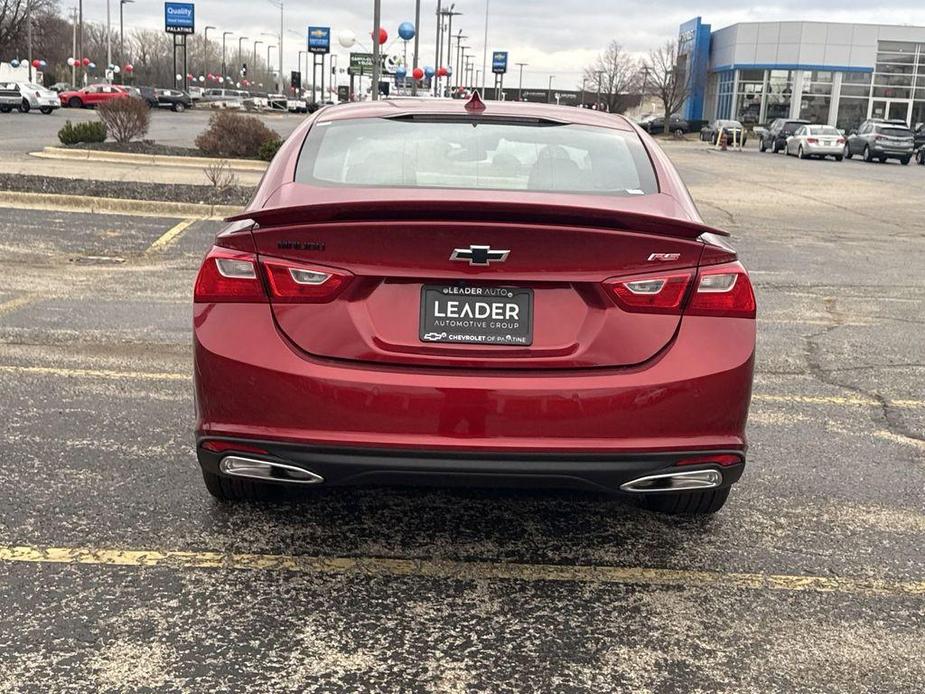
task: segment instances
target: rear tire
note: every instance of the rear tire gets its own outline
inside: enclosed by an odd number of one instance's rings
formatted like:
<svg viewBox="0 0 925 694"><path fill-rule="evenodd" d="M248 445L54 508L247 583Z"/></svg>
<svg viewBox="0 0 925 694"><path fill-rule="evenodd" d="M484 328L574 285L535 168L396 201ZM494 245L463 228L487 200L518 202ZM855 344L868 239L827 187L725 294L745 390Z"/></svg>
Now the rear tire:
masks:
<svg viewBox="0 0 925 694"><path fill-rule="evenodd" d="M874 161L869 146L865 146L863 152L863 157L864 161L869 163Z"/></svg>
<svg viewBox="0 0 925 694"><path fill-rule="evenodd" d="M173 111L179 113L183 112L185 109L185 105L181 103L175 103L173 106Z"/></svg>
<svg viewBox="0 0 925 694"><path fill-rule="evenodd" d="M279 485L267 484L249 479L225 476L203 470L202 473L206 488L213 497L221 501L267 501L280 498L285 490Z"/></svg>
<svg viewBox="0 0 925 694"><path fill-rule="evenodd" d="M841 155L835 155L834 158L836 162L840 162L843 160L843 156Z"/></svg>
<svg viewBox="0 0 925 694"><path fill-rule="evenodd" d="M19 109L21 113L28 113L31 109L31 105L27 99L23 99L20 105Z"/></svg>
<svg viewBox="0 0 925 694"><path fill-rule="evenodd" d="M900 159L900 163L903 165L907 165L910 163L911 157L904 157Z"/></svg>
<svg viewBox="0 0 925 694"><path fill-rule="evenodd" d="M671 515L702 515L715 513L723 507L729 495L730 487L720 489L666 494L654 494L642 496L642 506L648 510Z"/></svg>
<svg viewBox="0 0 925 694"><path fill-rule="evenodd" d="M53 108L52 107L44 106L45 107L40 107L40 112L45 115L49 115L53 112Z"/></svg>
<svg viewBox="0 0 925 694"><path fill-rule="evenodd" d="M83 108L83 103L81 99L77 97L71 97L68 101L68 106L71 108Z"/></svg>

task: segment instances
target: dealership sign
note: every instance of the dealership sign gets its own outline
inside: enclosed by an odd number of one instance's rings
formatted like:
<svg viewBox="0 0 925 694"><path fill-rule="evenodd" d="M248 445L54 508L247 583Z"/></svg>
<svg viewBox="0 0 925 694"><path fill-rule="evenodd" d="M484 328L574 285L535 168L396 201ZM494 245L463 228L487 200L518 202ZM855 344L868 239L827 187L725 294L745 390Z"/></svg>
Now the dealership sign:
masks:
<svg viewBox="0 0 925 694"><path fill-rule="evenodd" d="M315 54L328 54L330 51L330 27L308 26L308 52Z"/></svg>
<svg viewBox="0 0 925 694"><path fill-rule="evenodd" d="M496 74L504 74L507 72L508 62L508 52L504 51L494 51L492 54L492 72Z"/></svg>
<svg viewBox="0 0 925 694"><path fill-rule="evenodd" d="M194 4L188 3L165 2L165 30L167 33L180 34L193 34L195 27L195 17Z"/></svg>

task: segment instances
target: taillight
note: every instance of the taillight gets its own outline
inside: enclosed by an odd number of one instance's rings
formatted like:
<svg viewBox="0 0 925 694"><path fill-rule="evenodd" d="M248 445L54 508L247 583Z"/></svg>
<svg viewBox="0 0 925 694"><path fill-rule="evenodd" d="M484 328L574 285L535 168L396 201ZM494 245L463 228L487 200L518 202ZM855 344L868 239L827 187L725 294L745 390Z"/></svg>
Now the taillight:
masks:
<svg viewBox="0 0 925 694"><path fill-rule="evenodd" d="M807 138L807 143L812 144L816 144L818 143L818 139L814 137L811 137Z"/></svg>
<svg viewBox="0 0 925 694"><path fill-rule="evenodd" d="M353 277L351 273L343 270L294 262L278 259L261 259L266 273L271 300L275 302L294 303L323 303L330 302L340 294Z"/></svg>
<svg viewBox="0 0 925 694"><path fill-rule="evenodd" d="M842 145L844 145L846 141L844 137L839 137L837 140L837 144Z"/></svg>
<svg viewBox="0 0 925 694"><path fill-rule="evenodd" d="M691 271L677 273L608 280L604 283L617 303L625 310L635 312L680 314L685 296L693 275Z"/></svg>
<svg viewBox="0 0 925 694"><path fill-rule="evenodd" d="M194 292L194 301L202 303L229 302L247 303L266 302L267 298L257 271L256 255L217 247L213 247L203 262L196 280Z"/></svg>
<svg viewBox="0 0 925 694"><path fill-rule="evenodd" d="M700 270L685 313L691 315L755 318L756 304L751 283L743 266L737 262L713 266L709 266Z"/></svg>

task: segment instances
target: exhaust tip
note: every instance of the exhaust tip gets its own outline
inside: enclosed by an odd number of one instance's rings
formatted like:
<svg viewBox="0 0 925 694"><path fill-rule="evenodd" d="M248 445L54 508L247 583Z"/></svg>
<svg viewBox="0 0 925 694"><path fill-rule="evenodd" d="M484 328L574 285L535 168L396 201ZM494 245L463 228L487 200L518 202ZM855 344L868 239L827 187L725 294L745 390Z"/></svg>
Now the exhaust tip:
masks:
<svg viewBox="0 0 925 694"><path fill-rule="evenodd" d="M674 472L651 475L638 478L625 483L620 486L621 491L632 493L651 493L709 489L719 487L723 481L723 474L717 470L697 470L693 471Z"/></svg>
<svg viewBox="0 0 925 694"><path fill-rule="evenodd" d="M244 477L266 481L302 484L318 484L324 481L323 477L302 468L282 463L266 461L236 456L227 456L221 460L219 467L221 472L229 476Z"/></svg>

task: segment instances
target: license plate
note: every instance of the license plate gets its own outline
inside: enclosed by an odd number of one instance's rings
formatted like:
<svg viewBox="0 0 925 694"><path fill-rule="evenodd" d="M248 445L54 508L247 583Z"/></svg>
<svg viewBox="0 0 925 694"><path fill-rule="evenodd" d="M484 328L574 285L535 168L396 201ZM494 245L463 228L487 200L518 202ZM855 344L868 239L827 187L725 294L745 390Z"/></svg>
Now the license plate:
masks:
<svg viewBox="0 0 925 694"><path fill-rule="evenodd" d="M426 285L422 287L419 337L422 342L528 346L532 344L533 330L533 289L503 287Z"/></svg>

